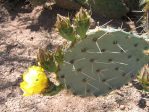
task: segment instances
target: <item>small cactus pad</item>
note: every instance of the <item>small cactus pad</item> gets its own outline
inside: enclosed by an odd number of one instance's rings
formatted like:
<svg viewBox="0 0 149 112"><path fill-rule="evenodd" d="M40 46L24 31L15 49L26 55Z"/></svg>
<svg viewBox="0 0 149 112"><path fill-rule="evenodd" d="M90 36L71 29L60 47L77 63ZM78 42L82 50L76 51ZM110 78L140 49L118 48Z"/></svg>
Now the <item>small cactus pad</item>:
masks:
<svg viewBox="0 0 149 112"><path fill-rule="evenodd" d="M118 30L110 28L102 29L104 28L97 28L93 30L89 30L87 33L87 37L85 39L81 40L74 45L73 47L69 48L67 52L65 52L64 57L64 62L59 67L58 75L61 82L65 85L66 89L70 90L75 94L82 96L88 96L93 95L97 96L105 94L111 91L120 87L129 81L130 81L131 77L135 76L137 72L141 69L144 64L148 63L149 58L148 56L144 54L144 49L145 50L149 49L149 46L147 42L142 38L140 36L125 32L120 29Z"/></svg>

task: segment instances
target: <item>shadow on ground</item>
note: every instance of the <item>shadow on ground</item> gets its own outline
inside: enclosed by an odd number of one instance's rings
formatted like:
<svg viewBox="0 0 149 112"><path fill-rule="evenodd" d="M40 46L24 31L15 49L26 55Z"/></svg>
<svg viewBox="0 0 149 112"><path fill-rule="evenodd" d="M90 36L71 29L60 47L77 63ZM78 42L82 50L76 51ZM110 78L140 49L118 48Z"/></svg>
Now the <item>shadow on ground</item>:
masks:
<svg viewBox="0 0 149 112"><path fill-rule="evenodd" d="M59 8L55 6L51 9L53 10L49 9L44 9L41 13L37 19L37 22L33 23L26 28L33 30L31 31L39 31L41 27L42 28L50 32L54 26L56 22L57 13L58 14L60 14L64 16L69 16L71 18L74 16L75 12L74 10L68 10Z"/></svg>
<svg viewBox="0 0 149 112"><path fill-rule="evenodd" d="M32 8L25 5L29 4L24 1L26 0L18 0L20 1L14 0L1 0L0 2L0 6L1 10L4 10L3 13L0 14L1 15L3 16L1 17L0 18L0 22L6 21L2 19L4 18L3 17L7 15L9 15L11 20L14 20L18 15L18 13L28 13L32 11Z"/></svg>

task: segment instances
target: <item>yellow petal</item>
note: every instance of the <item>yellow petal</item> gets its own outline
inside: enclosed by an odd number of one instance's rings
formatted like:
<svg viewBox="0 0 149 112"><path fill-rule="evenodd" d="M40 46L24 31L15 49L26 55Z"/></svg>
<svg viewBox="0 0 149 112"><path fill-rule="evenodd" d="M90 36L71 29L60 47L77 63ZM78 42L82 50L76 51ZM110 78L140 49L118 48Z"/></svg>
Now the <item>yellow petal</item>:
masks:
<svg viewBox="0 0 149 112"><path fill-rule="evenodd" d="M39 94L45 91L45 90L48 86L48 79L45 73L43 68L38 66L31 66L33 67L29 67L29 68L23 75L23 79L24 81L20 83L20 87L23 91L24 92L23 96L28 96L36 94Z"/></svg>

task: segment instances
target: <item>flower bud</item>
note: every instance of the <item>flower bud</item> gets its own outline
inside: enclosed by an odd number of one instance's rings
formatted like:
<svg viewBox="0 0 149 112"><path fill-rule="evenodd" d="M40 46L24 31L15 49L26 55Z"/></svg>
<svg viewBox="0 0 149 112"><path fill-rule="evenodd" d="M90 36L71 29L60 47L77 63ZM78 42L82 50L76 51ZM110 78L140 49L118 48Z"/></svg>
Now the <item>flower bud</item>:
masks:
<svg viewBox="0 0 149 112"><path fill-rule="evenodd" d="M81 37L79 38L85 38L86 34L87 31L90 25L90 17L89 12L85 9L81 8L79 12L75 15L74 24L75 25L77 34Z"/></svg>
<svg viewBox="0 0 149 112"><path fill-rule="evenodd" d="M62 16L58 14L57 16L56 27L61 36L66 39L73 42L74 40L75 42L76 37L75 32L72 26L69 18L67 17Z"/></svg>
<svg viewBox="0 0 149 112"><path fill-rule="evenodd" d="M55 61L53 57L53 54L48 51L45 51L41 49L39 49L39 51L37 55L37 60L39 65L49 72L56 72L57 70L57 66Z"/></svg>

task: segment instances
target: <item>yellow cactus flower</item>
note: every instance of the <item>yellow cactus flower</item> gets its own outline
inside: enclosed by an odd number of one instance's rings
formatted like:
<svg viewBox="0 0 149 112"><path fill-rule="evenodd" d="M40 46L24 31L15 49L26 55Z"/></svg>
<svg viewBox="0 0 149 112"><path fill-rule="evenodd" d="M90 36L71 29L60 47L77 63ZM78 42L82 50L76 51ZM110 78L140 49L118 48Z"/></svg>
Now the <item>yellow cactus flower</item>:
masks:
<svg viewBox="0 0 149 112"><path fill-rule="evenodd" d="M32 66L30 67L29 67L27 71L24 73L23 74L23 82L20 83L20 87L23 91L24 92L23 96L30 96L35 94L39 94L45 91L45 90L48 86L48 79L45 73L43 68L38 66Z"/></svg>

